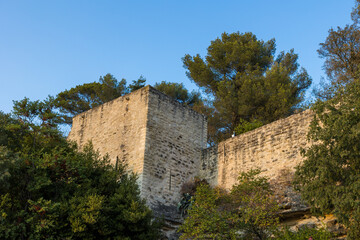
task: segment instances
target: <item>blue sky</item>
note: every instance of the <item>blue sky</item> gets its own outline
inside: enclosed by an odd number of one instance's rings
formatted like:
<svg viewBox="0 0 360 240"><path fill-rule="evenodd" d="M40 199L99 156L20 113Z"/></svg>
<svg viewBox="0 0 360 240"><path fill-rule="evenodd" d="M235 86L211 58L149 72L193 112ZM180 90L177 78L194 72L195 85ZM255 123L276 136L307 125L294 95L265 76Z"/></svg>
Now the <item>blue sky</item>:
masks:
<svg viewBox="0 0 360 240"><path fill-rule="evenodd" d="M181 58L186 54L205 56L210 42L220 36L224 32L253 32L259 39L268 40L275 37L278 51L294 49L299 55L299 63L307 69L316 84L324 74L322 70L323 60L319 58L316 51L325 39L330 28L344 25L351 22L350 13L354 4L354 0L313 0L291 1L287 0L221 1L184 0L180 1L116 1L68 0L40 1L0 0L0 111L10 112L12 108L12 100L19 100L26 96L33 100L46 98L47 95L55 95L59 92L77 85L98 80L100 76L111 73L118 79L136 80L142 74L150 85L160 81L183 82L189 90L198 88L186 77Z"/></svg>

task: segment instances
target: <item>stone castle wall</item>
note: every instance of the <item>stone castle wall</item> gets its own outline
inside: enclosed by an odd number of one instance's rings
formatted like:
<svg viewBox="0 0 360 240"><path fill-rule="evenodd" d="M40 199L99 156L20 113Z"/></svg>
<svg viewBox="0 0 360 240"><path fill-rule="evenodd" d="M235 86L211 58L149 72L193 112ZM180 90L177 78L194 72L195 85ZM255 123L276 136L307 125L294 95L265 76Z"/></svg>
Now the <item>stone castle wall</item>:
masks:
<svg viewBox="0 0 360 240"><path fill-rule="evenodd" d="M313 113L309 110L305 111L263 126L254 130L226 140L211 148L203 150L202 157L200 175L206 179L213 185L218 185L227 189L231 188L236 182L240 171L245 172L255 168L259 168L263 171L262 175L272 179L278 178L285 168L293 172L296 165L298 165L303 159L300 154L300 149L310 145L307 141L307 135L310 123L313 118Z"/></svg>
<svg viewBox="0 0 360 240"><path fill-rule="evenodd" d="M207 126L206 118L192 110L173 100L164 94L149 86L104 104L74 117L72 129L67 139L76 141L81 149L89 140L102 155L108 154L114 164L116 159L127 164L128 169L138 174L141 193L142 197L147 199L148 205L155 209L166 209L162 206L174 206L180 200L180 191L182 184L197 175L206 179L213 185L217 185L229 189L236 183L239 172L249 170L253 168L261 168L263 174L271 179L275 179L280 176L285 168L291 171L302 161L300 150L309 145L306 136L314 113L308 110L271 123L254 130L226 140L211 148L206 148Z"/></svg>
<svg viewBox="0 0 360 240"><path fill-rule="evenodd" d="M76 142L81 149L89 140L102 155L108 154L113 164L118 160L127 164L128 169L138 174L141 195L157 215L162 215L171 222L181 222L181 217L176 214L175 206L180 199L180 191L182 184L195 176L203 177L213 186L217 185L224 188L229 189L236 183L238 175L241 171L245 172L255 168L261 168L263 175L273 180L278 178L287 170L294 171L294 167L300 163L303 159L300 154L300 150L310 145L306 138L310 123L313 118L313 113L309 110L302 112L266 125L254 130L226 140L211 148L206 148L207 126L206 118L151 87L147 86L132 93L121 97L78 115L73 118L73 124L68 139Z"/></svg>
<svg viewBox="0 0 360 240"><path fill-rule="evenodd" d="M69 134L68 139L76 142L81 149L86 144L91 141L95 149L99 151L101 155L109 154L112 163L115 164L117 158L122 162L127 162L129 169L139 174L139 179L140 187L142 181L143 163L145 148L145 142L148 101L148 89L144 88L124 96L120 97L95 108L80 114L74 117L71 131Z"/></svg>
<svg viewBox="0 0 360 240"><path fill-rule="evenodd" d="M146 182L144 193L148 196L148 200L153 203L169 205L176 205L180 197L180 190L183 183L198 173L201 156L201 150L206 147L207 135L207 122L204 116L192 110L173 100L163 93L153 90L149 97L148 108L145 160L144 171Z"/></svg>
<svg viewBox="0 0 360 240"><path fill-rule="evenodd" d="M68 139L76 142L81 149L88 141L92 141L95 149L103 155L108 153L113 164L117 159L127 164L129 169L138 174L141 193L151 207L159 205L174 205L179 199L179 194L182 183L196 175L200 168L201 150L206 147L207 126L205 117L186 107L151 87L147 86L132 93L118 98L93 109L73 117L73 124Z"/></svg>

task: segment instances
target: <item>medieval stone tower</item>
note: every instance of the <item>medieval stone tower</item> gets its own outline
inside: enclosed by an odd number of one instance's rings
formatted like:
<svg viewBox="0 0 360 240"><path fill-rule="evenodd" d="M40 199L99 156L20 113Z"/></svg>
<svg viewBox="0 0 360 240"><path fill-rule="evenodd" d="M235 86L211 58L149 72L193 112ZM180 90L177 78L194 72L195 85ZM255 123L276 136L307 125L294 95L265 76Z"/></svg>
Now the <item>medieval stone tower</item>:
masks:
<svg viewBox="0 0 360 240"><path fill-rule="evenodd" d="M109 154L111 160L114 164L117 159L127 164L128 168L138 174L141 196L147 200L148 205L154 209L158 206L168 206L175 205L179 198L181 185L199 172L202 152L206 148L207 128L206 117L186 107L151 87L147 86L132 93L118 98L93 109L73 117L73 124L68 139L76 142L81 149L89 140L101 154Z"/></svg>

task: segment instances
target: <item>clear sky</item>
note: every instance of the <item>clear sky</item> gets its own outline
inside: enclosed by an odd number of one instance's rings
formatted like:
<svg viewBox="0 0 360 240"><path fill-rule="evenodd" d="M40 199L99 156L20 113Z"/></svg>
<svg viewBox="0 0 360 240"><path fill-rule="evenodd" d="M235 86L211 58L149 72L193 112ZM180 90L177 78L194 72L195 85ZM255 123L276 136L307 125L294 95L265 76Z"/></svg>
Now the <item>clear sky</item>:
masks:
<svg viewBox="0 0 360 240"><path fill-rule="evenodd" d="M325 39L330 28L344 25L351 22L350 15L355 0L304 0L300 1L282 0L244 0L224 1L200 0L165 1L82 0L46 0L42 1L0 0L0 110L10 112L12 108L12 100L19 100L26 96L32 100L43 99L48 95L55 95L59 92L84 83L97 81L99 77L111 72L117 79L135 80L142 74L150 85L160 81L183 82L188 89L197 89L195 84L186 77L181 58L186 54L205 56L210 42L220 36L224 32L253 32L259 39L268 40L275 37L278 51L294 49L299 55L299 63L307 69L315 83L324 75L322 70L323 60L319 58L316 51Z"/></svg>

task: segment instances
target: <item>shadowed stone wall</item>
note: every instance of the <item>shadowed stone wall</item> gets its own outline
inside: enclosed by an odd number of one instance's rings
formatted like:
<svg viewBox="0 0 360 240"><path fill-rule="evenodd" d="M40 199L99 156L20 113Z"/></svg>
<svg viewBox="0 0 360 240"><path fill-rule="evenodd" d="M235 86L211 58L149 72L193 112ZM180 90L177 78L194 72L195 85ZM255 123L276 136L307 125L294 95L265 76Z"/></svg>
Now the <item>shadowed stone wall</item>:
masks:
<svg viewBox="0 0 360 240"><path fill-rule="evenodd" d="M155 204L176 205L180 197L180 190L183 183L198 174L201 157L201 151L206 147L207 129L207 122L205 117L189 108L185 107L161 92L151 89L148 105L148 110L144 172L144 179L146 179L144 193L150 202Z"/></svg>

